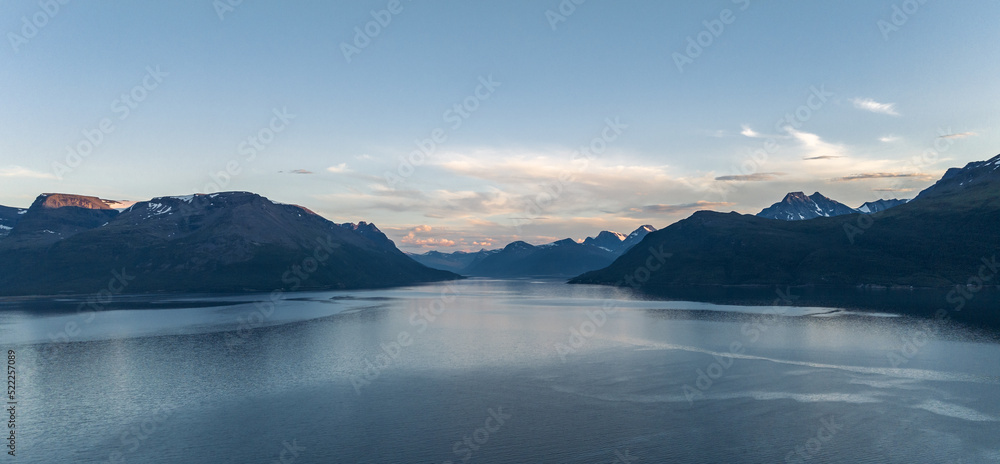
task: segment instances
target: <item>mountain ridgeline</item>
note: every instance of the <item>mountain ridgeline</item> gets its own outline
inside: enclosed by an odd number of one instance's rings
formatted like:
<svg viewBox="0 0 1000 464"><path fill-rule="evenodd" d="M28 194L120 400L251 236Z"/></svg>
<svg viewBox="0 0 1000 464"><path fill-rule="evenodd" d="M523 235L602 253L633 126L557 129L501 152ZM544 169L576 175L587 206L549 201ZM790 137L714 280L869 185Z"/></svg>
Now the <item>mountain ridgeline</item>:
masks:
<svg viewBox="0 0 1000 464"><path fill-rule="evenodd" d="M248 192L228 192L215 194L157 198L137 203L119 212L112 202L80 195L43 194L25 211L0 244L0 259L10 271L0 275L0 295L92 294L110 289L121 292L232 292L383 287L459 278L450 272L427 268L408 257L371 223L336 224L300 206L281 204Z"/></svg>
<svg viewBox="0 0 1000 464"><path fill-rule="evenodd" d="M668 262L654 272L643 273L640 288L652 290L695 285L743 286L747 285L886 286L945 287L955 285L997 285L996 257L1000 246L1000 155L987 161L971 163L960 169L952 169L937 183L923 191L913 200L873 214L852 213L805 220L778 220L741 214L700 211L690 217L651 234L608 267L579 275L570 282L613 285L643 268L652 250L660 255L671 254ZM797 194L792 202L805 201Z"/></svg>
<svg viewBox="0 0 1000 464"><path fill-rule="evenodd" d="M465 275L487 277L571 277L587 271L607 266L616 258L640 241L650 232L657 230L650 225L643 225L628 235L603 230L595 237L589 237L579 243L569 238L542 245L534 245L521 241L512 242L501 249L470 252L443 253L435 251L410 256L429 267L447 270Z"/></svg>
<svg viewBox="0 0 1000 464"><path fill-rule="evenodd" d="M812 195L807 196L802 192L792 192L787 194L781 202L776 203L757 214L758 217L791 221L813 219L819 217L832 217L856 213L873 214L905 203L909 200L890 199L881 199L871 202L867 202L858 208L851 208L844 204L831 199L817 192Z"/></svg>

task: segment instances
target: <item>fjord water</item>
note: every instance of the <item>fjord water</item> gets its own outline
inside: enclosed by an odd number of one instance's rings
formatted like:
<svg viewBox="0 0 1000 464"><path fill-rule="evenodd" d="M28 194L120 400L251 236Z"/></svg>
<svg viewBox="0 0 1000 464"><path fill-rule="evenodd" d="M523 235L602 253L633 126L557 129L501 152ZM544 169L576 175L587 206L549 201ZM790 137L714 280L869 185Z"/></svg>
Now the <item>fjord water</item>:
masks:
<svg viewBox="0 0 1000 464"><path fill-rule="evenodd" d="M946 323L831 308L730 306L640 299L626 290L548 281L471 280L386 290L284 294L274 307L253 303L268 296L119 297L112 310L76 314L76 301L0 302L0 348L17 352L17 462L414 463L475 462L491 463L814 462L1000 462L1000 347L991 336Z"/></svg>

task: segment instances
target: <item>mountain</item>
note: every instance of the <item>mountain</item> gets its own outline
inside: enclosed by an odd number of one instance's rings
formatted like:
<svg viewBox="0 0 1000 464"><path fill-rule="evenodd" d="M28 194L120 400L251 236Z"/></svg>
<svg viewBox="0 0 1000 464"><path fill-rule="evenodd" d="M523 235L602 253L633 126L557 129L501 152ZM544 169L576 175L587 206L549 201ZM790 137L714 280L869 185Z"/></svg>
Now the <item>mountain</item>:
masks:
<svg viewBox="0 0 1000 464"><path fill-rule="evenodd" d="M631 248L635 245L641 242L642 239L648 234L657 230L656 228L650 225L643 225L638 228L627 236L623 241L620 249L620 253L623 253Z"/></svg>
<svg viewBox="0 0 1000 464"><path fill-rule="evenodd" d="M887 200L883 199L872 202L867 202L855 210L861 213L868 214L878 213L899 205L904 204L910 200L904 199L891 199Z"/></svg>
<svg viewBox="0 0 1000 464"><path fill-rule="evenodd" d="M6 237L27 211L26 209L9 207L0 205L0 238Z"/></svg>
<svg viewBox="0 0 1000 464"><path fill-rule="evenodd" d="M940 287L966 283L985 269L989 278L996 275L995 256L1000 250L1000 173L1000 156L985 162L971 163L964 168L951 170L937 183L909 202L872 215L848 214L805 221L776 221L754 216L701 211L664 229L649 234L645 239L606 268L586 273L572 279L571 283L617 284L627 275L644 278L637 287L653 290L692 285L796 285L855 286L864 284ZM656 264L659 259L668 255L662 267Z"/></svg>
<svg viewBox="0 0 1000 464"><path fill-rule="evenodd" d="M507 277L571 276L590 270L599 269L611 263L617 255L613 252L593 245L578 243L568 238L537 247L522 241L511 242L503 249L489 255L465 268L462 273L470 276Z"/></svg>
<svg viewBox="0 0 1000 464"><path fill-rule="evenodd" d="M591 245L603 248L616 254L621 254L643 239L647 233L657 230L649 225L643 225L627 235L616 232L608 231L602 231L595 237L587 237L583 242L584 245Z"/></svg>
<svg viewBox="0 0 1000 464"><path fill-rule="evenodd" d="M1000 154L986 161L968 163L965 167L948 169L942 178L933 185L920 193L915 200L945 196L954 193L977 188L981 185L994 185L1000 181Z"/></svg>
<svg viewBox="0 0 1000 464"><path fill-rule="evenodd" d="M396 248L395 244L380 230L373 224L362 221L356 224L350 223L338 224L342 227L355 232L367 238L387 250L395 250Z"/></svg>
<svg viewBox="0 0 1000 464"><path fill-rule="evenodd" d="M0 262L17 272L0 273L0 294L13 295L72 293L95 294L110 287L109 281L128 275L125 292L230 292L381 287L458 278L454 273L430 269L416 262L375 234L378 229L366 223L351 227L335 224L300 206L281 204L248 192L228 192L215 194L157 198L137 203L119 213L98 198L75 195L41 195L5 239L0 240Z"/></svg>
<svg viewBox="0 0 1000 464"><path fill-rule="evenodd" d="M432 251L417 255L411 254L412 258L429 267L474 276L507 277L571 276L587 270L597 269L606 265L637 243L647 234L656 229L648 225L643 225L628 235L610 231L602 231L595 237L588 237L581 243L567 239L540 246L535 246L522 241L512 242L502 249L496 250L481 250L477 252L460 252L446 253Z"/></svg>
<svg viewBox="0 0 1000 464"><path fill-rule="evenodd" d="M905 203L909 200L892 199L888 200L880 199L876 201L864 203L861 207L855 209L824 196L818 192L808 196L801 192L791 192L785 196L783 200L761 211L757 216L766 218L790 221L813 219L819 217L833 217L858 212L868 214L877 213Z"/></svg>
<svg viewBox="0 0 1000 464"><path fill-rule="evenodd" d="M72 236L83 231L101 227L119 214L98 197L63 194L42 194L36 199L9 233L8 237L3 242L7 247L29 246L54 243Z"/></svg>
<svg viewBox="0 0 1000 464"><path fill-rule="evenodd" d="M606 249L610 251L617 250L622 244L622 243L627 237L626 235L616 232L606 231L602 231L595 237L587 237L582 244L586 245L590 245Z"/></svg>
<svg viewBox="0 0 1000 464"><path fill-rule="evenodd" d="M488 250L482 249L477 252L465 252L461 251L449 253L445 253L437 251L431 251L421 254L410 254L411 258L424 265L431 268L445 270L461 274L467 268L476 264L489 255L500 252L502 250Z"/></svg>
<svg viewBox="0 0 1000 464"><path fill-rule="evenodd" d="M792 192L787 194L781 202L776 203L757 214L758 217L784 220L789 221L811 219L819 217L831 217L854 213L855 210L843 204L828 198L817 192L807 197L803 192Z"/></svg>

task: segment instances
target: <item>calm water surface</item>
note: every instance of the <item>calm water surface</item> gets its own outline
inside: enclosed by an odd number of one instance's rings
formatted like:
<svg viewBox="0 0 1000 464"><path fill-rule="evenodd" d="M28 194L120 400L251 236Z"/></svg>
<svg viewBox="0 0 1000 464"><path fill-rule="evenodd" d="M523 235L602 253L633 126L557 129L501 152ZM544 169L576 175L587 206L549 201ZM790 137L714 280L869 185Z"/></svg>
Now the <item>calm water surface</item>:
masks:
<svg viewBox="0 0 1000 464"><path fill-rule="evenodd" d="M17 457L4 456L3 462L420 463L805 462L1000 463L1000 347L993 338L944 323L832 308L723 306L699 303L638 300L624 290L547 281L474 280L390 290L288 294L274 305L254 303L267 295L118 298L112 311L75 313L77 301L0 302L0 349L17 351Z"/></svg>

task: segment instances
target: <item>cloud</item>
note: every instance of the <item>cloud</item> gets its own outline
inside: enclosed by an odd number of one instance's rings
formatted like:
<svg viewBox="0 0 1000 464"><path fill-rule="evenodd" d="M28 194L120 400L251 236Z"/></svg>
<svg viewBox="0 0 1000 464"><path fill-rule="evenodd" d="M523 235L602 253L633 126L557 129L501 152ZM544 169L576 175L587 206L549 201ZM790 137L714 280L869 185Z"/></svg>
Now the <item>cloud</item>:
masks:
<svg viewBox="0 0 1000 464"><path fill-rule="evenodd" d="M912 178L922 180L929 180L934 178L930 174L914 173L895 173L877 172L875 173L861 173L834 179L832 181L837 182L874 179L895 178Z"/></svg>
<svg viewBox="0 0 1000 464"><path fill-rule="evenodd" d="M782 128L791 135L800 144L800 148L804 151L804 158L825 159L840 157L844 157L847 153L847 148L841 145L824 141L819 135L811 133L799 131L789 126Z"/></svg>
<svg viewBox="0 0 1000 464"><path fill-rule="evenodd" d="M423 248L438 247L452 247L459 243L454 240L441 237L425 236L433 231L432 227L428 225L418 225L410 230L400 241L405 244Z"/></svg>
<svg viewBox="0 0 1000 464"><path fill-rule="evenodd" d="M911 188L873 188L872 191L877 192L907 192L912 191L915 189Z"/></svg>
<svg viewBox="0 0 1000 464"><path fill-rule="evenodd" d="M296 174L314 174L312 173L314 172L303 169L295 169L297 170L290 171L287 173Z"/></svg>
<svg viewBox="0 0 1000 464"><path fill-rule="evenodd" d="M786 175L782 172L767 172L763 173L758 173L743 175L729 175L717 177L714 179L717 181L727 181L750 182L758 182L775 180L777 177Z"/></svg>
<svg viewBox="0 0 1000 464"><path fill-rule="evenodd" d="M947 134L939 136L939 138L951 139L954 138L963 138L977 135L977 133L973 132L962 132L964 133L948 134Z"/></svg>
<svg viewBox="0 0 1000 464"><path fill-rule="evenodd" d="M895 103L881 103L869 98L862 99L860 98L855 98L851 100L855 108L871 112L895 116L901 115L895 110Z"/></svg>
<svg viewBox="0 0 1000 464"><path fill-rule="evenodd" d="M347 166L346 163L340 163L340 164L333 166L327 168L328 171L334 173L341 173L350 172L350 171Z"/></svg>
<svg viewBox="0 0 1000 464"><path fill-rule="evenodd" d="M747 125L742 125L742 128L741 135L752 138L757 138L761 137L759 133L758 133L752 129Z"/></svg>
<svg viewBox="0 0 1000 464"><path fill-rule="evenodd" d="M900 140L900 137L892 135L887 135L889 136L884 136L879 138L879 141L885 143L891 143Z"/></svg>
<svg viewBox="0 0 1000 464"><path fill-rule="evenodd" d="M651 213L660 214L667 214L683 212L697 209L698 210L721 208L729 207L735 205L735 203L727 202L720 202L699 201L691 203L672 205L666 205L662 204L650 205L634 208L629 208L625 213L640 213L647 214Z"/></svg>
<svg viewBox="0 0 1000 464"><path fill-rule="evenodd" d="M832 159L841 158L844 156L838 155L820 155L818 156L806 157L802 159L805 160L819 160Z"/></svg>
<svg viewBox="0 0 1000 464"><path fill-rule="evenodd" d="M55 179L56 177L54 174L45 172L35 171L19 166L14 165L3 168L0 168L0 177L19 177L26 178L49 179Z"/></svg>

